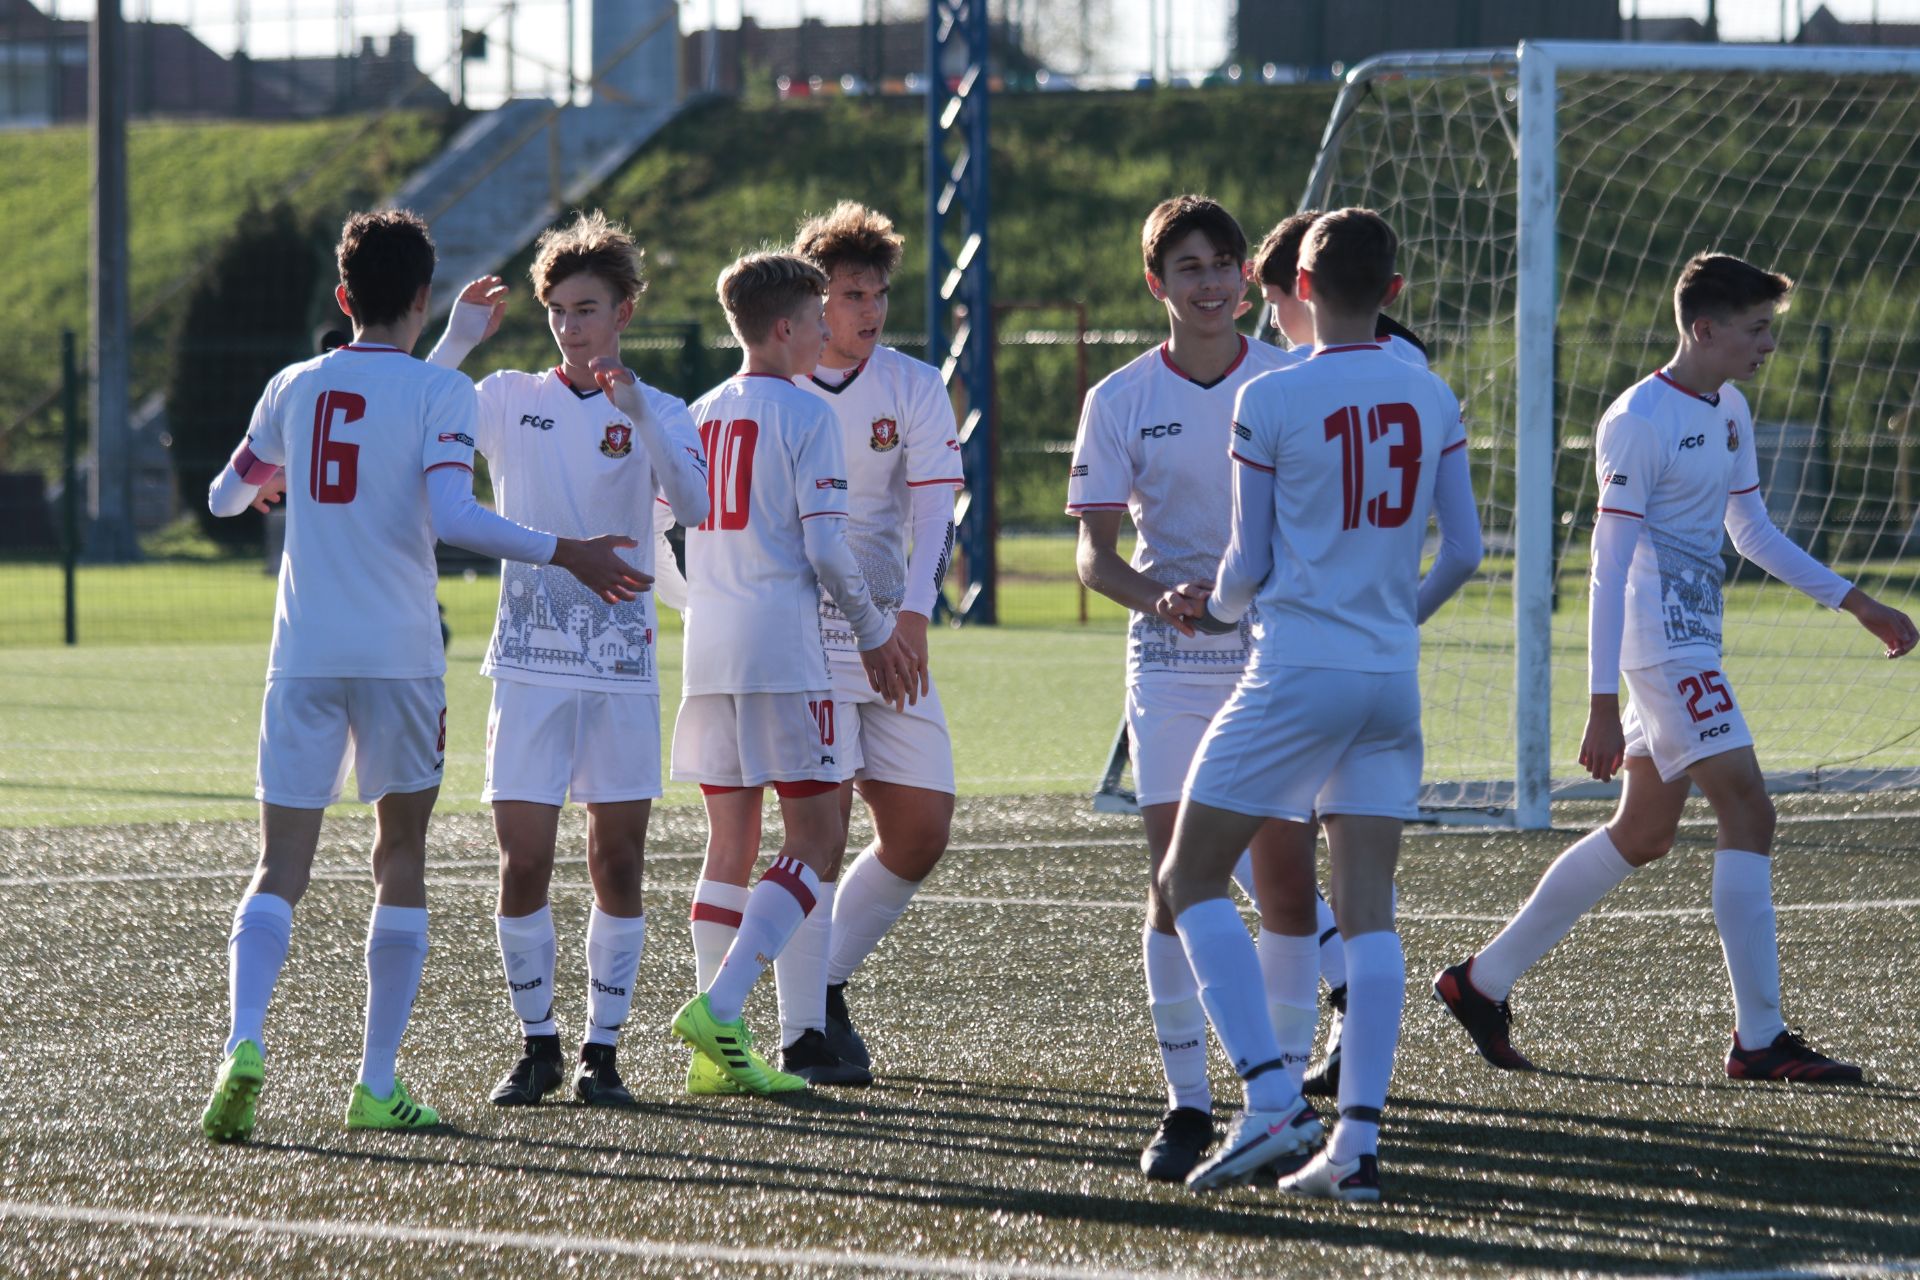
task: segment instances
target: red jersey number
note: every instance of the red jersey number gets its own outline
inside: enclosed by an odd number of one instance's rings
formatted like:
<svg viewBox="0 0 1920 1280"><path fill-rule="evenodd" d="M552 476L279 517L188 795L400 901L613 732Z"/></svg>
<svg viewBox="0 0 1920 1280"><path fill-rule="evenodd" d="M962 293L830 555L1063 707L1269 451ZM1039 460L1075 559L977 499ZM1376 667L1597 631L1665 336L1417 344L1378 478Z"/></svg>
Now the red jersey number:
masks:
<svg viewBox="0 0 1920 1280"><path fill-rule="evenodd" d="M1344 407L1324 419L1325 439L1340 446L1342 461L1342 530L1359 529L1363 520L1376 528L1389 529L1405 525L1414 509L1422 451L1421 428L1416 410L1410 404L1398 402L1369 407L1364 414L1355 406ZM1382 492L1366 496L1365 445L1381 439L1397 428L1400 437L1387 447L1387 464L1397 475Z"/></svg>
<svg viewBox="0 0 1920 1280"><path fill-rule="evenodd" d="M709 516L697 527L701 531L743 531L748 525L754 454L757 444L758 422L743 419L726 422L714 420L701 424L700 433L709 463L708 483L710 504Z"/></svg>
<svg viewBox="0 0 1920 1280"><path fill-rule="evenodd" d="M320 395L315 408L309 482L310 496L319 504L346 504L352 502L357 492L357 461L360 445L331 438L334 427L359 421L366 412L366 400L357 393L327 390Z"/></svg>

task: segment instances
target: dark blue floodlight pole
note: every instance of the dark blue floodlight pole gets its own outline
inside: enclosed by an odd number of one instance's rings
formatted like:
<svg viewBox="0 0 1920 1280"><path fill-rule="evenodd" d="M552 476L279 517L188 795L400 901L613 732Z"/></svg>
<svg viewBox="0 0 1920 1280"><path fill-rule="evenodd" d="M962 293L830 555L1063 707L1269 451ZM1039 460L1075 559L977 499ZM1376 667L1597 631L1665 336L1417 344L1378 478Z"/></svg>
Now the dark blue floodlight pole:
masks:
<svg viewBox="0 0 1920 1280"><path fill-rule="evenodd" d="M957 380L965 404L959 432L967 485L957 507L957 540L965 562L967 582L955 613L966 622L997 623L994 475L993 330L988 244L989 193L988 174L989 25L987 0L929 0L927 52L927 134L928 360L937 366L950 392ZM958 241L958 252L949 252L949 239Z"/></svg>

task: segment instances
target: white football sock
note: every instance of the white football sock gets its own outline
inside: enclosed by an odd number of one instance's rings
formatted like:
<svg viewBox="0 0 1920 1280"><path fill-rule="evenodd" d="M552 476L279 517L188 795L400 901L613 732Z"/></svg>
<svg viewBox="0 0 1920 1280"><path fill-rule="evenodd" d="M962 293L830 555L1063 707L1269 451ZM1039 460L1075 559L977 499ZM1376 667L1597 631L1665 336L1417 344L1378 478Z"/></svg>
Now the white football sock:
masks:
<svg viewBox="0 0 1920 1280"><path fill-rule="evenodd" d="M780 1044L790 1045L809 1029L825 1030L826 1014L827 957L832 936L836 882L820 882L814 907L775 961L776 992L780 1023Z"/></svg>
<svg viewBox="0 0 1920 1280"><path fill-rule="evenodd" d="M364 1048L359 1080L378 1100L393 1095L396 1056L416 999L428 950L428 910L375 904L366 945L368 988Z"/></svg>
<svg viewBox="0 0 1920 1280"><path fill-rule="evenodd" d="M1250 849L1243 851L1233 868L1230 877L1257 909L1259 904L1254 880Z"/></svg>
<svg viewBox="0 0 1920 1280"><path fill-rule="evenodd" d="M224 1052L230 1055L242 1040L251 1040L264 1051L263 1027L266 1011L289 950L293 905L281 896L255 892L242 898L236 909L231 928L228 947L229 965L230 1029Z"/></svg>
<svg viewBox="0 0 1920 1280"><path fill-rule="evenodd" d="M1712 906L1736 1005L1736 1034L1742 1047L1751 1050L1767 1047L1785 1028L1780 1007L1780 984L1775 910L1771 889L1771 857L1753 852L1722 849L1715 853L1712 886Z"/></svg>
<svg viewBox="0 0 1920 1280"><path fill-rule="evenodd" d="M831 946L826 980L833 985L846 982L897 921L921 883L899 877L883 866L871 847L861 853L840 881L833 912Z"/></svg>
<svg viewBox="0 0 1920 1280"><path fill-rule="evenodd" d="M1176 918L1176 928L1199 984L1201 1001L1235 1069L1244 1081L1248 1108L1274 1112L1292 1104L1298 1097L1282 1067L1281 1052L1266 1007L1255 946L1231 900L1217 897L1191 905Z"/></svg>
<svg viewBox="0 0 1920 1280"><path fill-rule="evenodd" d="M690 924L696 964L696 992L704 992L710 986L737 932L750 895L750 888L702 878L696 885L690 915Z"/></svg>
<svg viewBox="0 0 1920 1280"><path fill-rule="evenodd" d="M1568 847L1547 869L1527 902L1501 932L1475 955L1470 972L1471 984L1483 995L1495 1001L1506 999L1518 977L1554 947L1588 911L1592 909L1634 869L1620 854L1604 828L1599 828Z"/></svg>
<svg viewBox="0 0 1920 1280"><path fill-rule="evenodd" d="M515 1015L520 1019L523 1036L540 1036L557 1034L552 1008L556 962L556 939L550 904L543 904L537 911L518 917L495 916L496 934Z"/></svg>
<svg viewBox="0 0 1920 1280"><path fill-rule="evenodd" d="M604 913L596 903L592 909L586 939L588 987L585 1043L614 1045L620 1029L630 1014L634 988L645 941L646 916L618 917Z"/></svg>
<svg viewBox="0 0 1920 1280"><path fill-rule="evenodd" d="M1316 928L1319 935L1319 956L1320 976L1330 990L1346 986L1347 974L1344 946L1332 908L1323 895L1316 891Z"/></svg>
<svg viewBox="0 0 1920 1280"><path fill-rule="evenodd" d="M1196 980L1179 935L1156 932L1149 924L1142 932L1143 960L1152 1018L1167 1084L1169 1109L1185 1107L1211 1113L1211 1097L1207 1066L1207 1023Z"/></svg>
<svg viewBox="0 0 1920 1280"><path fill-rule="evenodd" d="M1398 1039L1405 994L1405 962L1399 935L1391 931L1378 931L1347 939L1348 1003L1344 1025L1338 1099L1341 1114L1329 1144L1329 1159L1346 1164L1362 1154L1377 1153L1380 1112L1385 1102Z"/></svg>
<svg viewBox="0 0 1920 1280"><path fill-rule="evenodd" d="M812 869L791 856L778 856L750 892L738 931L707 993L713 1018L725 1023L740 1018L746 996L768 965L779 956L814 907L820 881Z"/></svg>
<svg viewBox="0 0 1920 1280"><path fill-rule="evenodd" d="M1319 944L1317 935L1286 935L1260 929L1257 948L1270 1019L1282 1054L1285 1070L1296 1091L1301 1087L1312 1050L1318 1018Z"/></svg>

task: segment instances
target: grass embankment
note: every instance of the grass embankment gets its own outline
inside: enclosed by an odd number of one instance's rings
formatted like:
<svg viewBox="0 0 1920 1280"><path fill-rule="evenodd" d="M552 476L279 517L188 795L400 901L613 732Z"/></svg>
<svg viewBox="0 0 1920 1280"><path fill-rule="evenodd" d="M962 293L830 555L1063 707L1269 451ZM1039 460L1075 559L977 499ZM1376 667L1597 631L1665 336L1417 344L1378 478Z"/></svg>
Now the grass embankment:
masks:
<svg viewBox="0 0 1920 1280"><path fill-rule="evenodd" d="M128 129L129 291L134 333L134 396L136 403L161 385L171 332L189 279L250 206L286 197L315 220L327 221L390 190L436 151L444 135L440 121L421 115L394 115L370 129L361 117L290 123L153 121L133 123ZM84 125L0 134L0 274L9 284L0 301L0 332L6 335L0 372L0 468L49 469L57 457L58 410L41 412L17 431L9 428L59 383L59 330L72 327L84 348L88 331L89 135Z"/></svg>

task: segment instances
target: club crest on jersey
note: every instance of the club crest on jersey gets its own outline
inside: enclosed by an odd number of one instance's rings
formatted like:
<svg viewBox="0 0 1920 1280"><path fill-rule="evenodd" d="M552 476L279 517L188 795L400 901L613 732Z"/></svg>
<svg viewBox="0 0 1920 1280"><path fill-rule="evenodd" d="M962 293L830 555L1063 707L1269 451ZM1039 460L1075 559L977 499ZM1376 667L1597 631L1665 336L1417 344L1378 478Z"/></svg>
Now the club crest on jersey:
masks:
<svg viewBox="0 0 1920 1280"><path fill-rule="evenodd" d="M1726 443L1729 452L1736 452L1738 448L1739 438L1736 420L1729 417L1726 421L1727 436Z"/></svg>
<svg viewBox="0 0 1920 1280"><path fill-rule="evenodd" d="M869 447L876 452L886 452L895 448L899 442L897 424L894 419L885 417L874 420L871 427L872 436Z"/></svg>
<svg viewBox="0 0 1920 1280"><path fill-rule="evenodd" d="M623 458L630 454L632 446L632 427L625 423L611 423L606 425L603 439L599 446L601 453L611 458Z"/></svg>

